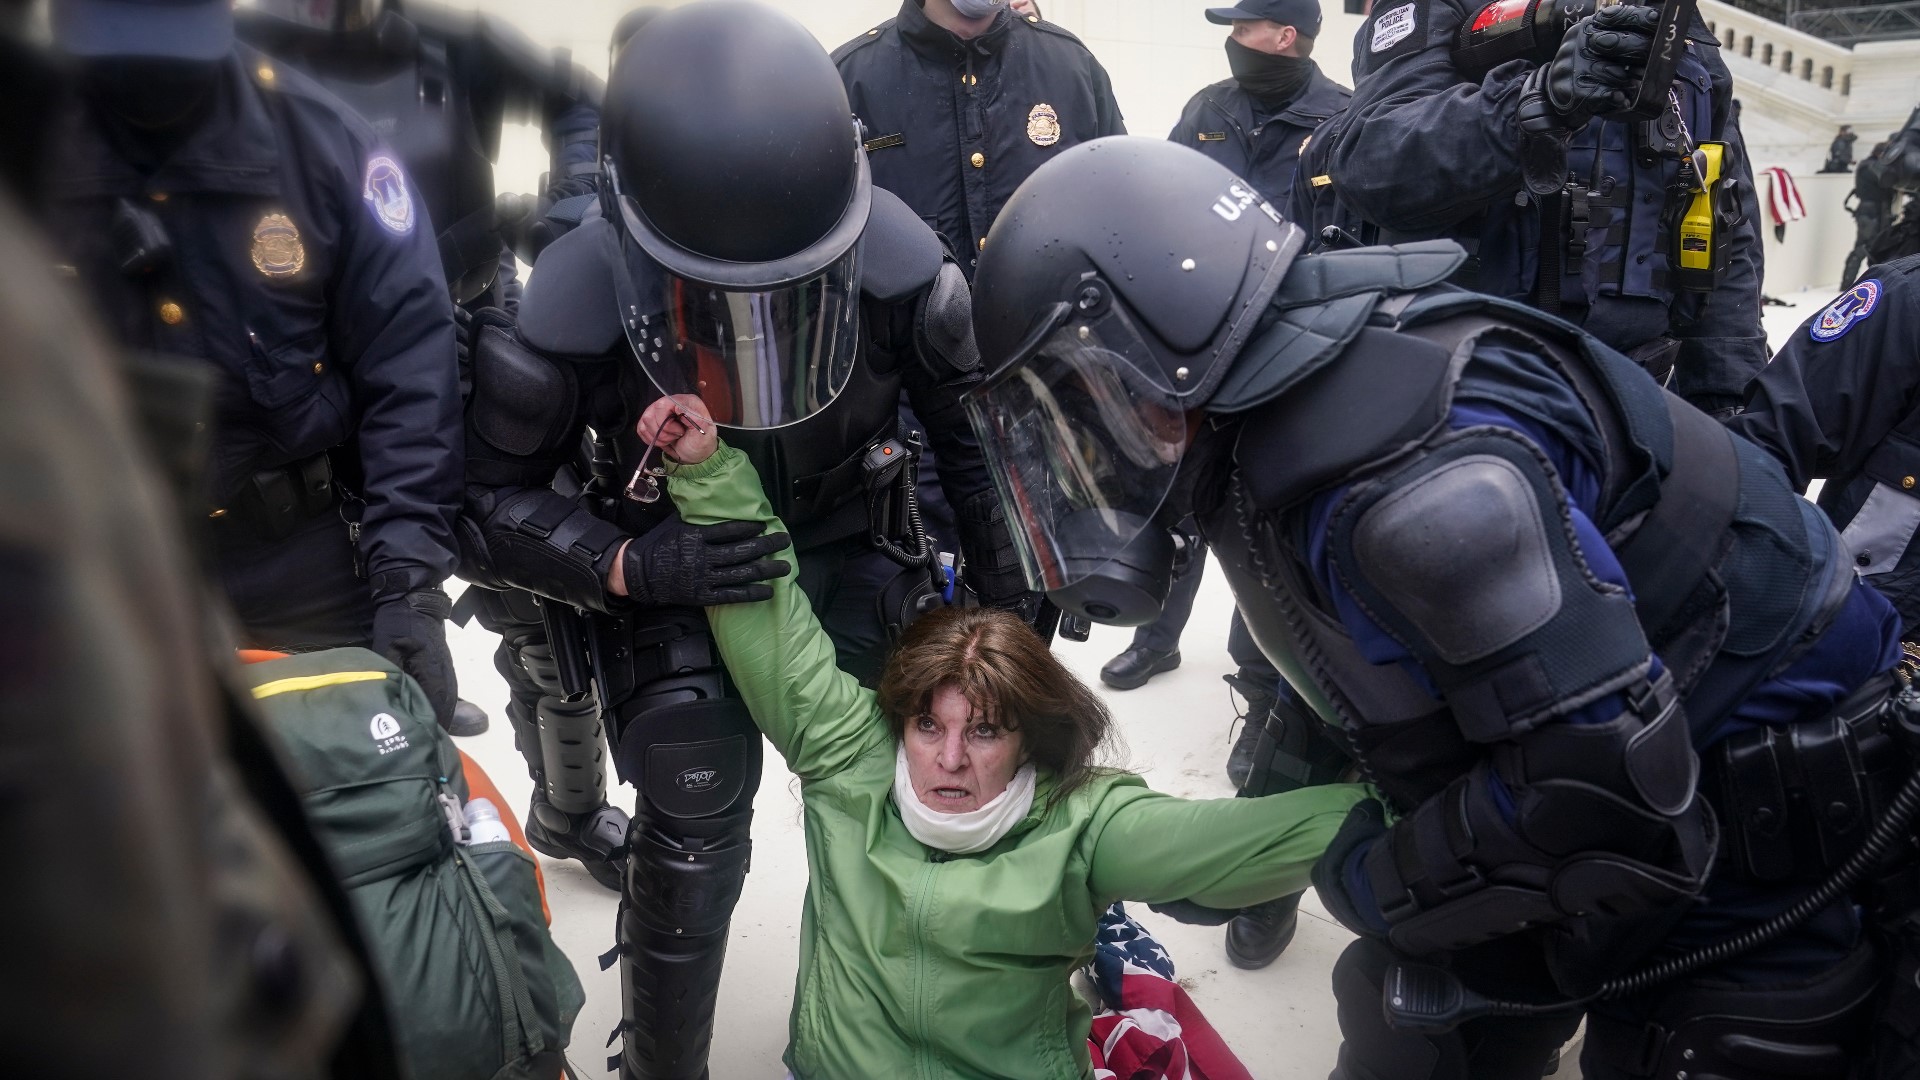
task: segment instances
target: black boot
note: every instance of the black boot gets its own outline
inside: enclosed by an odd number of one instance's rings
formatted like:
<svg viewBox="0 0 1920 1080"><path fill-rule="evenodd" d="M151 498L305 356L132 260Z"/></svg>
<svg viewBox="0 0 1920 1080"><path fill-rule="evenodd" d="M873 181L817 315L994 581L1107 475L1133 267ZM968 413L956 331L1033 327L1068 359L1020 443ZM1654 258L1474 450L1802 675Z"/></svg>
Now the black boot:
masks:
<svg viewBox="0 0 1920 1080"><path fill-rule="evenodd" d="M1100 671L1101 682L1114 689L1129 690L1145 685L1155 675L1171 671L1181 665L1181 655L1178 650L1163 651L1142 647L1131 647L1109 661Z"/></svg>
<svg viewBox="0 0 1920 1080"><path fill-rule="evenodd" d="M528 842L534 849L552 858L580 860L598 884L617 892L621 890L626 851L626 836L629 824L628 814L610 805L603 805L593 813L572 815L559 811L548 802L542 786L536 779L535 790L524 828Z"/></svg>
<svg viewBox="0 0 1920 1080"><path fill-rule="evenodd" d="M1298 908L1302 894L1294 894L1243 910L1228 925L1226 936L1226 951L1229 961L1238 968L1256 970L1268 966L1286 949L1295 935L1298 924Z"/></svg>
<svg viewBox="0 0 1920 1080"><path fill-rule="evenodd" d="M1238 735L1230 751L1226 769L1229 780L1237 790L1245 788L1251 775L1259 742L1273 710L1275 695L1271 690L1240 675L1232 674L1222 677L1233 689L1246 698L1248 708L1239 718L1241 725Z"/></svg>
<svg viewBox="0 0 1920 1080"><path fill-rule="evenodd" d="M449 735L456 737L472 737L484 734L490 729L490 719L487 712L469 700L461 699L457 702L445 729Z"/></svg>

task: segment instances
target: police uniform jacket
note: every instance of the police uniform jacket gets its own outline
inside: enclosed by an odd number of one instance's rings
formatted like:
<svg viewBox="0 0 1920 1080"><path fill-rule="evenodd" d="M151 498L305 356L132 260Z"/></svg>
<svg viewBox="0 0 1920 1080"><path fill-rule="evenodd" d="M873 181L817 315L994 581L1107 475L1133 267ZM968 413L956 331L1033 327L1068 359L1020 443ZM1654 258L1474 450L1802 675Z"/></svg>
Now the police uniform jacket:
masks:
<svg viewBox="0 0 1920 1080"><path fill-rule="evenodd" d="M86 115L75 116L55 198L56 233L110 326L130 348L206 360L218 380L210 474L211 513L222 517L260 472L301 463L331 450L335 469L362 501L359 549L376 596L429 587L451 574L456 557L451 532L463 471L462 421L451 308L427 216L407 175L360 118L301 75L239 45L224 66L208 116L184 145L151 171L130 165ZM152 215L172 248L145 273L123 273L114 224L134 212Z"/></svg>
<svg viewBox="0 0 1920 1080"><path fill-rule="evenodd" d="M1037 18L1003 11L987 31L967 41L928 19L919 0L904 0L899 16L842 46L833 55L855 112L865 126L874 184L896 194L949 243L970 279L994 217L1019 185L1049 158L1079 143L1126 132L1106 71L1074 34Z"/></svg>
<svg viewBox="0 0 1920 1080"><path fill-rule="evenodd" d="M1329 78L1316 65L1300 94L1281 111L1268 115L1234 79L1223 80L1199 91L1189 102L1169 139L1193 147L1225 166L1252 185L1273 204L1280 207L1288 197L1296 166L1315 127L1345 108L1352 92Z"/></svg>
<svg viewBox="0 0 1920 1080"><path fill-rule="evenodd" d="M1451 55L1460 29L1484 6L1481 0L1381 0L1356 37L1352 121L1332 163L1332 178L1351 207L1383 230L1383 243L1444 236L1461 241L1476 256L1477 268L1460 284L1511 299L1538 297L1543 243L1540 208L1526 195L1516 117L1531 60L1509 60L1484 73L1462 71ZM1697 19L1673 83L1682 118L1695 141L1728 141L1727 173L1745 186L1745 222L1725 239L1732 244L1729 268L1719 288L1709 294L1675 292L1668 280L1668 191L1679 166L1669 159L1642 166L1633 159L1634 124L1598 118L1573 136L1568 151L1569 178L1586 192L1562 233L1560 294L1566 314L1614 348L1631 352L1666 335L1680 340L1672 389L1699 405L1733 405L1767 358L1760 318L1760 242L1751 175L1731 107L1732 82L1712 33Z"/></svg>
<svg viewBox="0 0 1920 1080"><path fill-rule="evenodd" d="M1902 616L1908 641L1920 634L1920 546L1913 541L1920 524L1920 335L1920 256L1910 256L1869 270L1867 275L1799 328L1751 387L1746 411L1731 422L1736 431L1773 452L1784 463L1792 483L1803 491L1815 478L1826 480L1818 501L1837 527L1857 573L1894 601Z"/></svg>

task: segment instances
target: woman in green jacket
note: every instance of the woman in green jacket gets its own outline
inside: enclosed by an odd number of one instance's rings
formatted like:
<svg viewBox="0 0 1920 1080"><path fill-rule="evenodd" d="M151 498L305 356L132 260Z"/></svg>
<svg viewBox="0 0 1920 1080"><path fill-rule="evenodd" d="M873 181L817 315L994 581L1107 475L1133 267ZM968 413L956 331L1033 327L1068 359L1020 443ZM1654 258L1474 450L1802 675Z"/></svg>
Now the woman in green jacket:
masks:
<svg viewBox="0 0 1920 1080"><path fill-rule="evenodd" d="M1086 1080L1090 1011L1070 986L1070 973L1092 957L1098 919L1114 901L1191 901L1236 909L1297 891L1365 788L1338 784L1259 799L1183 800L1151 791L1138 776L1093 764L1110 721L1102 704L1015 615L990 609L949 609L925 616L907 631L875 693L836 668L834 650L790 573L774 582L771 601L707 609L725 664L762 730L801 781L810 879L802 916L799 971L785 1062L798 1080ZM781 529L745 456L677 416L700 409L696 398L656 401L637 426L670 454L670 494L689 524L753 519Z"/></svg>

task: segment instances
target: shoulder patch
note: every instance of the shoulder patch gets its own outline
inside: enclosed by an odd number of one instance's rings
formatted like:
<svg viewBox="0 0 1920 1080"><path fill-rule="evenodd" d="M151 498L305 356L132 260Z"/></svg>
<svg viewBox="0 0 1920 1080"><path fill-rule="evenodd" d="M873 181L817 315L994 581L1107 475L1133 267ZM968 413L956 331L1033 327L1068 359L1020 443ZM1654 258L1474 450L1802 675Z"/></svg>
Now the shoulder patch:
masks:
<svg viewBox="0 0 1920 1080"><path fill-rule="evenodd" d="M363 198L380 224L397 237L411 234L415 226L415 211L405 172L394 158L383 154L370 158L366 165L363 184Z"/></svg>
<svg viewBox="0 0 1920 1080"><path fill-rule="evenodd" d="M1385 10L1373 16L1369 53L1380 54L1389 52L1413 35L1419 22L1419 5L1414 2L1408 2Z"/></svg>
<svg viewBox="0 0 1920 1080"><path fill-rule="evenodd" d="M1867 279L1859 282L1835 300L1809 322L1809 333L1813 340L1820 342L1831 342L1845 335L1858 323L1871 316L1879 305L1883 286L1879 279Z"/></svg>

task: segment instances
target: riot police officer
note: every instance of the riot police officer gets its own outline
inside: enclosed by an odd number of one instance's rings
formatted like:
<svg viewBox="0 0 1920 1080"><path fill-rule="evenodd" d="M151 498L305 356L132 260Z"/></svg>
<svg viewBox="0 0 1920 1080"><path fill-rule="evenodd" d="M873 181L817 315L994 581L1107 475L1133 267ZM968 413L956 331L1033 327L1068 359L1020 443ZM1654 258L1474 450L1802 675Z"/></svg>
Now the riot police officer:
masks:
<svg viewBox="0 0 1920 1080"><path fill-rule="evenodd" d="M1449 241L1298 256L1305 237L1240 180L1200 155L1164 142L1124 139L1083 146L1036 173L1002 212L977 279L976 330L992 372L967 403L1009 507L1027 574L1065 608L1110 621L1149 612L1165 587L1166 525L1195 511L1261 646L1339 735L1397 813L1391 827L1376 802L1357 807L1314 873L1323 901L1359 937L1333 971L1344 1041L1336 1078L1536 1078L1587 1011L1584 1076L1847 1075L1871 1016L1879 970L1852 897L1792 913L1774 937L1695 955L1700 977L1650 978L1589 1006L1584 998L1651 955L1687 952L1786 912L1855 851L1913 767L1883 724L1898 650L1898 616L1852 569L1824 515L1794 495L1775 461L1660 387L1620 353L1537 309L1444 286L1466 255ZM1459 981L1500 1005L1452 996Z"/></svg>
<svg viewBox="0 0 1920 1080"><path fill-rule="evenodd" d="M1850 198L1852 205L1848 208L1856 223L1856 240L1843 265L1842 285L1852 285L1867 259L1870 245L1892 221L1894 204L1899 193L1885 182L1883 159L1889 144L1884 141L1875 145L1854 171L1855 178Z"/></svg>
<svg viewBox="0 0 1920 1080"><path fill-rule="evenodd" d="M405 169L361 119L305 77L234 41L226 4L120 1L142 19L95 19L91 4L55 5L56 43L76 62L81 102L67 120L50 214L67 259L124 345L207 364L218 381L205 518L222 584L251 645L295 648L369 643L417 679L446 723L456 696L444 625L450 605L440 586L457 561L452 529L462 474L461 428L452 315L425 211ZM175 37L136 30L141 21L209 24L192 52L162 52Z"/></svg>
<svg viewBox="0 0 1920 1080"><path fill-rule="evenodd" d="M237 15L242 40L307 73L373 123L413 178L438 229L439 254L456 302L474 309L490 304L510 308L518 300L513 258L502 253L503 232L515 239L522 219L537 225L554 202L590 194L597 167L598 103L604 87L562 51L545 55L519 31L494 17L401 0L350 0L318 5L297 0L265 0ZM548 208L497 208L492 174L504 124L537 120L552 159L544 192Z"/></svg>
<svg viewBox="0 0 1920 1080"><path fill-rule="evenodd" d="M1075 35L1034 15L1015 15L1004 0L904 0L897 17L842 45L833 55L855 112L865 126L875 184L896 194L946 241L970 279L992 222L1015 189L1037 166L1080 142L1126 132L1106 71Z"/></svg>
<svg viewBox="0 0 1920 1080"><path fill-rule="evenodd" d="M1920 642L1920 552L1911 540L1920 521L1920 448L1920 414L1913 405L1920 382L1920 254L1878 266L1799 327L1750 388L1745 411L1730 422L1735 431L1775 453L1795 488L1803 490L1815 479L1825 480L1818 502L1841 532L1841 543L1858 573L1892 600L1904 619L1906 640ZM1858 169L1867 172L1871 158Z"/></svg>
<svg viewBox="0 0 1920 1080"><path fill-rule="evenodd" d="M1731 409L1767 357L1761 322L1757 205L1731 102L1732 83L1714 37L1695 14L1659 115L1643 121L1623 115L1641 81L1659 9L1620 4L1589 15L1583 1L1380 0L1356 37L1352 118L1332 160L1331 176L1344 200L1389 242L1432 237L1455 238L1471 253L1460 284L1556 312L1641 362L1683 397L1710 411ZM1703 186L1717 218L1712 229L1683 235L1678 222Z"/></svg>
<svg viewBox="0 0 1920 1080"><path fill-rule="evenodd" d="M787 541L683 525L660 497L660 467L634 430L637 416L664 392L697 394L706 406L691 422L718 425L751 455L804 560L803 582L848 664L873 671L889 635L933 602L948 580L915 525L910 439L899 430L896 409L903 385L926 421L948 489L982 526L962 535L966 574L983 602L1017 604L1029 599L978 448L957 400L978 378L966 281L930 229L896 198L873 184L846 94L827 56L790 17L746 0L710 0L661 13L621 49L608 84L599 211L545 250L514 321L481 312L469 413L468 572L484 585L521 587L540 597L543 617L510 636L525 671L545 689L523 747L537 747L543 784L532 815L591 844L609 839L593 815L606 783L599 746L603 721L617 774L640 790L630 828L603 850L624 896L618 939L625 1005L624 1077L703 1077L729 916L744 884L761 740L721 666L699 605L764 596L754 582L784 571L764 558Z"/></svg>

